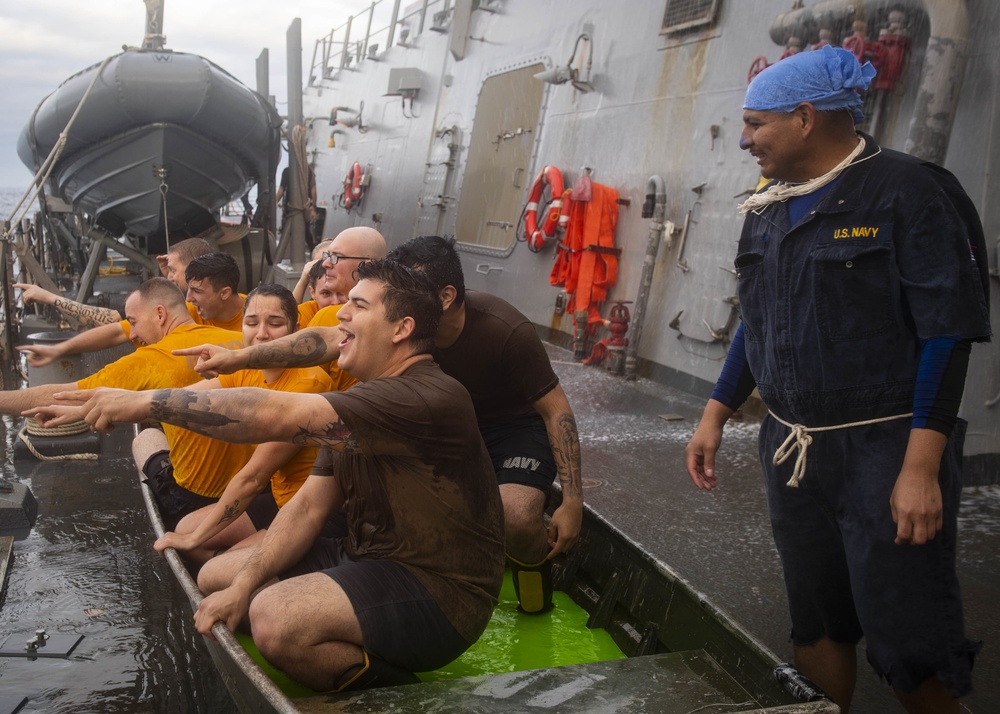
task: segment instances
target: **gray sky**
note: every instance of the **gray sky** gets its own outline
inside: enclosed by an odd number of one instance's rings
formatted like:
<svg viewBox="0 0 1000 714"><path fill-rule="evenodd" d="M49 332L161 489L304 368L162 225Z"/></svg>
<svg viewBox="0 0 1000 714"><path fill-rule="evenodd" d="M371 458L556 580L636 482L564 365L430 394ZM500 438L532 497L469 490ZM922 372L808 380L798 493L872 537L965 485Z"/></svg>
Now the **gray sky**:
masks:
<svg viewBox="0 0 1000 714"><path fill-rule="evenodd" d="M122 45L141 45L145 27L145 4L140 0L0 0L0 96L4 97L0 114L0 187L26 188L33 174L21 163L16 152L17 138L37 104L72 74L121 51ZM202 55L227 70L252 89L256 84L256 59L265 46L270 52L270 92L277 97L279 113L286 113L286 31L296 16L302 19L303 66L310 62L316 40L372 4L367 0L165 0L164 31L169 49Z"/></svg>

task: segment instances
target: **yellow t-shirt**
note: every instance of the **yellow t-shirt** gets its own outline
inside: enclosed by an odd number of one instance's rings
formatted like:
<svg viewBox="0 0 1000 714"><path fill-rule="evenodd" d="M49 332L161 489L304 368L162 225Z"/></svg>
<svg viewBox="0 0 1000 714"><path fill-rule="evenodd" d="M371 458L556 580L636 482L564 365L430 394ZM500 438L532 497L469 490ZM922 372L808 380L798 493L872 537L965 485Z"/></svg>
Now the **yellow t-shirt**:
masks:
<svg viewBox="0 0 1000 714"><path fill-rule="evenodd" d="M265 382L263 372L255 369L242 370L230 375L220 375L219 380L223 387L256 387L275 391L301 393L320 393L332 391L332 383L326 372L320 367L286 368L277 381L270 383ZM318 447L302 447L296 455L271 476L271 487L272 493L279 508L283 506L301 486L309 475L318 453Z"/></svg>
<svg viewBox="0 0 1000 714"><path fill-rule="evenodd" d="M358 382L353 376L339 368L337 359L325 365L321 365L328 373L333 383L333 391L344 391ZM340 323L337 314L344 305L339 304L328 306L320 309L308 324L308 327L337 327Z"/></svg>
<svg viewBox="0 0 1000 714"><path fill-rule="evenodd" d="M143 346L77 383L80 390L104 386L134 390L182 388L203 379L193 368L197 357L174 356L170 351L210 343L237 350L242 346L242 334L206 325L181 325L155 344ZM193 493L212 498L220 497L230 479L248 462L255 445L226 443L171 425L163 424L170 451L170 458L177 484Z"/></svg>
<svg viewBox="0 0 1000 714"><path fill-rule="evenodd" d="M186 302L186 306L189 313L196 325L204 325L217 327L229 331L242 332L243 310L238 311L232 318L226 320L204 320L198 312L196 306L190 302ZM120 325L127 338L131 340L131 326L127 319L120 321ZM242 294L239 295L245 300L246 296Z"/></svg>
<svg viewBox="0 0 1000 714"><path fill-rule="evenodd" d="M314 299L298 304L298 328L301 329L309 324L310 322L320 309L317 302Z"/></svg>

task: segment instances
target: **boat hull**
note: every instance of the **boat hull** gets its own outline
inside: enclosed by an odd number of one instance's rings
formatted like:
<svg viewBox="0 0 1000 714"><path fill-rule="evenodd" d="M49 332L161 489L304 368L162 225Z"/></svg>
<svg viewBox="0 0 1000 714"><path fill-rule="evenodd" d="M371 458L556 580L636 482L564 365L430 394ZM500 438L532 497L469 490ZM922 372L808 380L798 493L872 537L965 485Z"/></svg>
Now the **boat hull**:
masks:
<svg viewBox="0 0 1000 714"><path fill-rule="evenodd" d="M705 701L728 702L732 709L804 714L832 714L838 708L816 692L816 701L797 701L773 676L780 663L774 654L666 566L649 555L588 507L580 540L571 555L555 567L554 582L591 615L587 627L605 627L629 659L471 677L334 695L289 699L247 653L234 635L219 622L205 644L240 712L322 713L424 711L447 713L532 711L543 701L557 702L560 712L590 712L594 701L617 702L609 711L664 714L688 712ZM169 548L165 557L194 610L203 597L179 555ZM156 537L164 534L163 523L149 489L142 490Z"/></svg>
<svg viewBox="0 0 1000 714"><path fill-rule="evenodd" d="M65 144L50 173L48 184L51 192L113 234L150 238L153 249L164 245L168 234L183 237L200 233L214 225L218 209L258 184L266 186L278 162L280 118L269 104L223 70L200 56L171 51L128 51L72 76L39 105L19 137L18 154L25 164L36 171L57 145L72 118Z"/></svg>

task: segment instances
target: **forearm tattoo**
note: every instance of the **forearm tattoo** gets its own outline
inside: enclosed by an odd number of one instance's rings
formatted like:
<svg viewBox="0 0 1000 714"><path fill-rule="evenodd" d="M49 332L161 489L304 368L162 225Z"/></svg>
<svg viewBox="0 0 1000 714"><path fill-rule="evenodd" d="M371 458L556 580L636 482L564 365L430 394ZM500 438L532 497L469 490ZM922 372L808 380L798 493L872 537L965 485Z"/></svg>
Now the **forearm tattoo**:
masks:
<svg viewBox="0 0 1000 714"><path fill-rule="evenodd" d="M199 434L215 438L223 438L227 426L241 424L240 420L212 411L212 401L207 392L200 392L178 389L164 389L154 392L150 406L150 417L156 420L184 428Z"/></svg>
<svg viewBox="0 0 1000 714"><path fill-rule="evenodd" d="M75 318L84 326L91 327L118 322L121 318L116 312L107 308L92 306L62 298L56 298L52 304L56 310L65 315Z"/></svg>
<svg viewBox="0 0 1000 714"><path fill-rule="evenodd" d="M298 367L315 366L329 362L333 359L327 344L321 333L314 330L307 330L297 333L285 340L255 346L249 353L248 367L257 369L275 367Z"/></svg>
<svg viewBox="0 0 1000 714"><path fill-rule="evenodd" d="M582 497L581 470L581 456L578 432L575 418L571 412L559 416L557 420L556 433L549 436L557 469L564 496Z"/></svg>
<svg viewBox="0 0 1000 714"><path fill-rule="evenodd" d="M301 426L292 443L311 446L329 447L343 453L358 453L360 449L359 444L347 425L339 419L328 424L319 432Z"/></svg>
<svg viewBox="0 0 1000 714"><path fill-rule="evenodd" d="M230 505L228 504L224 505L223 513L218 522L221 524L239 517L242 513L244 509L239 508L240 504L239 499L234 499L234 502Z"/></svg>

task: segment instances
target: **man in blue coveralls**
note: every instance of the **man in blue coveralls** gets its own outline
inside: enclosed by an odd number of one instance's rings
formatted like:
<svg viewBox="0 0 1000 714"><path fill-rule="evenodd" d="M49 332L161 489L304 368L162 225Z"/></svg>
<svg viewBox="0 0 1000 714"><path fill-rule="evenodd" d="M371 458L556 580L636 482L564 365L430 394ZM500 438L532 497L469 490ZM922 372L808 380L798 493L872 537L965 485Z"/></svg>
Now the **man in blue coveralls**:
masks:
<svg viewBox="0 0 1000 714"><path fill-rule="evenodd" d="M746 217L735 260L742 316L722 373L687 450L687 471L699 489L716 486L715 457L726 421L756 387L770 414L762 423L759 444L773 534L782 563L789 603L796 666L847 712L855 689L857 643L865 636L868 660L909 712L959 712L958 698L972 690L970 672L979 644L966 639L955 567L956 531L965 422L957 417L972 343L990 339L985 241L976 210L956 179L938 166L883 148L854 128L862 120L860 90L866 89L876 71L846 50L829 47L784 59L758 75L747 89L740 146L754 156L769 185L740 206Z"/></svg>

